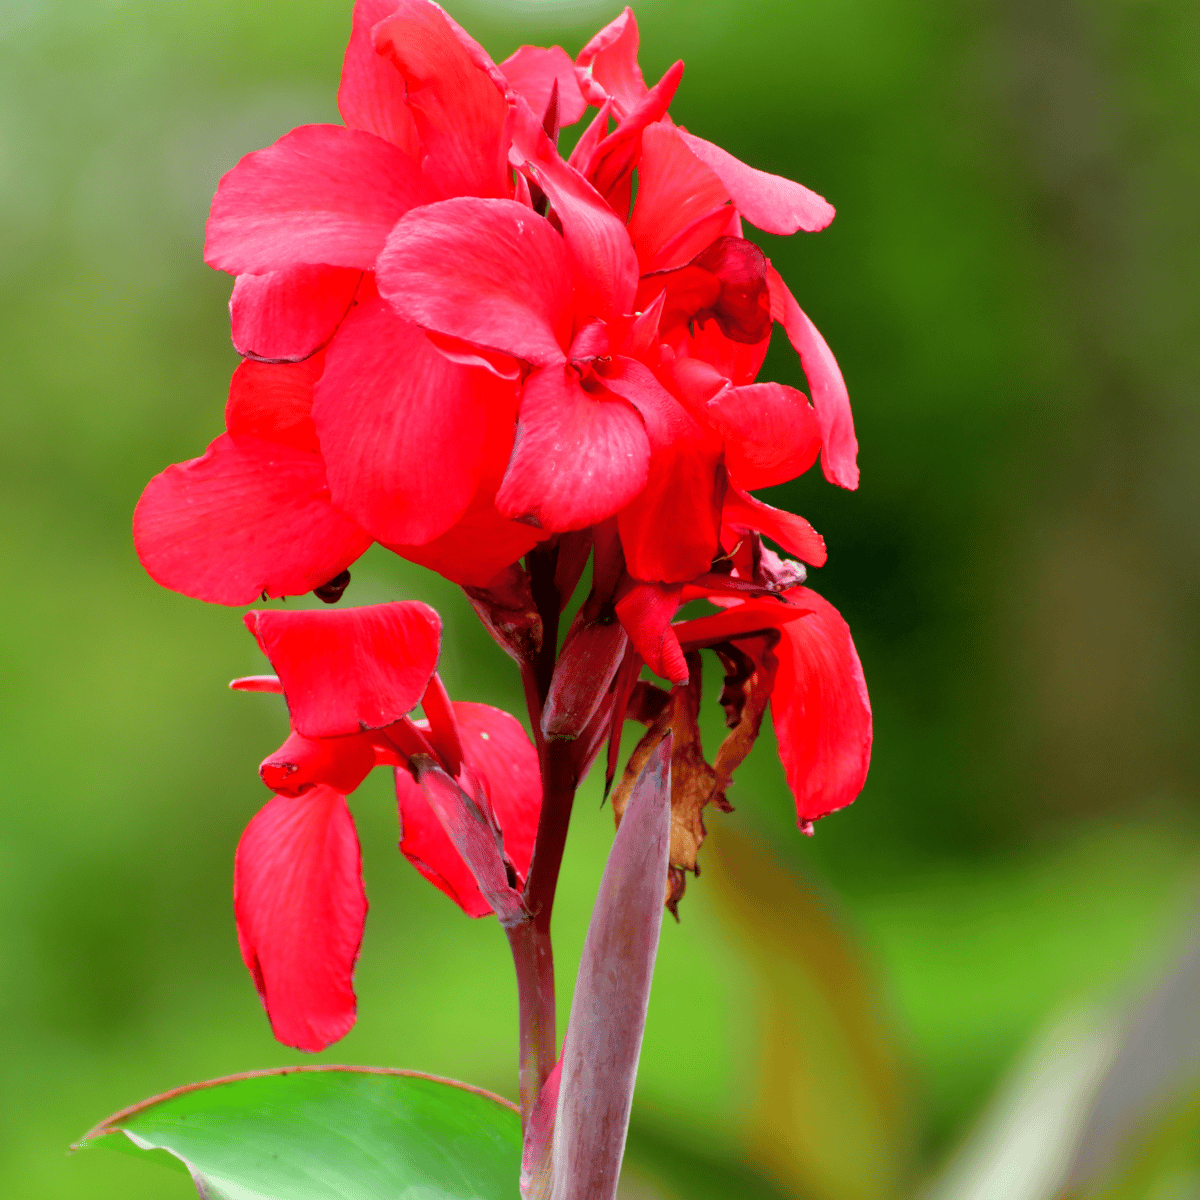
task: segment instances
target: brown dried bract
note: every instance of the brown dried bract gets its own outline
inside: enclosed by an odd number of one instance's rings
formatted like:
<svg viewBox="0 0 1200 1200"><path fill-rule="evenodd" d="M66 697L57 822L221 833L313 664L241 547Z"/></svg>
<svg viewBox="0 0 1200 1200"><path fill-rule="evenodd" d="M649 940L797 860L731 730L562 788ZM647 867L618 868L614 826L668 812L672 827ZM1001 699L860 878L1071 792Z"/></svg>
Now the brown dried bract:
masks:
<svg viewBox="0 0 1200 1200"><path fill-rule="evenodd" d="M746 758L759 732L775 678L778 662L772 651L780 635L775 629L735 645L725 642L713 648L727 670L720 699L726 713L726 724L730 729L711 766L704 757L698 722L702 682L701 658L697 651L687 655L689 682L668 693L648 682L638 681L631 694L627 715L650 726L632 754L612 798L615 819L618 826L636 781L648 758L668 731L673 732L670 865L664 902L678 921L677 906L685 891L687 870L699 876L698 852L707 834L702 811L709 802L727 813L733 810L725 795L734 770Z"/></svg>

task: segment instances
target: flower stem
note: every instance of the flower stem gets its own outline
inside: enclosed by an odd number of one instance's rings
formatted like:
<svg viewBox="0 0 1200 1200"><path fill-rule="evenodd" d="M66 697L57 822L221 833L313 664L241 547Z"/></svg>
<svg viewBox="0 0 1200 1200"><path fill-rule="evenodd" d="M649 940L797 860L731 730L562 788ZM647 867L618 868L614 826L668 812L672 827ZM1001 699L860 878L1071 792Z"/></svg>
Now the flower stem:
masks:
<svg viewBox="0 0 1200 1200"><path fill-rule="evenodd" d="M533 551L526 559L533 595L543 622L543 648L535 661L526 664L521 673L539 760L542 786L542 802L532 861L522 897L530 919L507 929L517 977L519 1008L519 1075L523 1126L527 1127L538 1096L557 1059L554 965L551 938L551 917L577 782L572 743L545 739L541 730L541 716L557 659L557 639L561 599L555 583L557 547L549 551Z"/></svg>

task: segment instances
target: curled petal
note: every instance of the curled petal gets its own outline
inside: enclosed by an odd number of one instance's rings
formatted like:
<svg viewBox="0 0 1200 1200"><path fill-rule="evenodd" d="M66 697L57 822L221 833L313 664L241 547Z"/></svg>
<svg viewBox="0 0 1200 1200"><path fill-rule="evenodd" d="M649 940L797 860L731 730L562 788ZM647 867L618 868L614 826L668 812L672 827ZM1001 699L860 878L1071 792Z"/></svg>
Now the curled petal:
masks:
<svg viewBox="0 0 1200 1200"><path fill-rule="evenodd" d="M357 835L343 795L321 785L298 798L275 796L249 823L239 843L235 859L234 902L240 948L279 1042L305 1050L317 1052L346 1034L355 1022L356 1004L352 980L368 905L361 881L361 859Z"/></svg>
<svg viewBox="0 0 1200 1200"><path fill-rule="evenodd" d="M797 593L798 589L788 592L788 600L762 599L733 604L722 612L677 623L673 627L673 633L685 653L771 630L777 629L808 614L813 609Z"/></svg>
<svg viewBox="0 0 1200 1200"><path fill-rule="evenodd" d="M409 601L326 611L257 610L246 614L244 620L280 677L295 730L309 738L333 737L384 727L400 719L418 704L433 674L440 646L441 623L436 611L421 602Z"/></svg>
<svg viewBox="0 0 1200 1200"><path fill-rule="evenodd" d="M806 520L785 510L776 509L732 487L726 494L722 517L723 523L732 533L726 540L731 544L738 540L737 535L748 532L758 532L778 543L783 549L813 566L821 567L827 561L827 552L823 539Z"/></svg>
<svg viewBox="0 0 1200 1200"><path fill-rule="evenodd" d="M330 491L339 508L384 543L421 545L445 533L464 513L481 486L490 405L513 414L517 387L486 370L457 365L432 346L421 329L398 316L377 296L355 307L327 354L325 370L316 388L313 415L326 462Z"/></svg>
<svg viewBox="0 0 1200 1200"><path fill-rule="evenodd" d="M848 626L834 607L812 591L802 587L786 594L812 610L804 619L788 623L775 651L779 665L771 706L781 758L795 801L798 821L802 830L809 831L812 821L851 803L861 791L869 768L872 733L871 709L861 666Z"/></svg>
<svg viewBox="0 0 1200 1200"><path fill-rule="evenodd" d="M803 474L814 463L821 448L820 430L815 412L805 396L795 389L776 383L762 383L724 389L707 402L706 411L707 420L725 440L725 466L732 482L741 489L748 490L776 486Z"/></svg>
<svg viewBox="0 0 1200 1200"><path fill-rule="evenodd" d="M170 467L151 480L138 503L133 520L134 541L142 565L158 583L192 597L228 605L248 605L264 593L272 597L302 594L326 583L351 565L374 540L331 506L321 456L255 437L233 437L227 434L215 439L203 457Z"/></svg>
<svg viewBox="0 0 1200 1200"><path fill-rule="evenodd" d="M682 588L678 585L635 583L617 600L616 613L634 646L648 667L660 676L678 684L686 683L689 673L679 641L671 622L679 606Z"/></svg>
<svg viewBox="0 0 1200 1200"><path fill-rule="evenodd" d="M320 785L326 785L342 795L348 795L356 789L376 763L375 749L369 735L353 734L345 737L310 739L293 732L279 749L262 762L259 771L264 783L278 794L295 798Z"/></svg>
<svg viewBox="0 0 1200 1200"><path fill-rule="evenodd" d="M536 363L562 362L570 334L571 271L564 241L547 220L515 201L461 197L414 211L396 226L378 263L378 290L399 314L422 327Z"/></svg>
<svg viewBox="0 0 1200 1200"><path fill-rule="evenodd" d="M391 13L373 28L375 48L397 68L405 83L407 102L415 121L423 151L423 169L442 196L468 195L492 197L511 197L504 135L508 108L503 92L504 81L486 55L432 0L396 0Z"/></svg>
<svg viewBox="0 0 1200 1200"><path fill-rule="evenodd" d="M575 61L581 72L581 83L586 84L589 103L600 104L611 97L621 116L627 114L648 91L638 62L639 30L632 9L627 6L620 15L597 33L580 52Z"/></svg>
<svg viewBox="0 0 1200 1200"><path fill-rule="evenodd" d="M850 490L858 488L859 470L856 461L858 448L847 389L833 354L809 318L805 315L776 271L768 267L772 317L783 324L789 340L798 354L809 385L822 437L821 467L828 481Z"/></svg>
<svg viewBox="0 0 1200 1200"><path fill-rule="evenodd" d="M407 104L405 80L394 63L376 51L372 35L373 27L396 11L396 0L355 0L352 31L344 60L338 96L338 108L346 125L372 133L391 142L418 161L420 157L420 141L413 115Z"/></svg>
<svg viewBox="0 0 1200 1200"><path fill-rule="evenodd" d="M364 131L331 125L312 125L296 128L270 147L247 155L221 179L206 228L205 261L212 267L234 274L271 272L305 262L369 271L394 224L405 211L436 198L415 160L392 144Z"/></svg>
<svg viewBox="0 0 1200 1200"><path fill-rule="evenodd" d="M497 497L497 506L503 514L514 517L532 516L541 528L557 531L580 529L606 518L628 503L645 486L651 449L641 417L629 403L603 388L585 391L573 367L548 367L531 375L525 384L513 457Z"/></svg>
<svg viewBox="0 0 1200 1200"><path fill-rule="evenodd" d="M832 221L836 211L824 199L801 184L750 167L712 143L681 130L681 136L691 152L717 176L732 198L734 205L750 223L769 233L785 235L802 230L813 232L823 229Z"/></svg>
<svg viewBox="0 0 1200 1200"><path fill-rule="evenodd" d="M535 115L546 113L554 85L558 84L558 122L561 128L571 126L580 120L587 106L579 86L573 62L560 46L546 48L524 44L498 67L512 89L526 100Z"/></svg>
<svg viewBox="0 0 1200 1200"><path fill-rule="evenodd" d="M354 269L302 264L259 275L243 274L238 277L229 303L233 346L242 356L269 363L302 362L327 345L352 306L363 272Z"/></svg>

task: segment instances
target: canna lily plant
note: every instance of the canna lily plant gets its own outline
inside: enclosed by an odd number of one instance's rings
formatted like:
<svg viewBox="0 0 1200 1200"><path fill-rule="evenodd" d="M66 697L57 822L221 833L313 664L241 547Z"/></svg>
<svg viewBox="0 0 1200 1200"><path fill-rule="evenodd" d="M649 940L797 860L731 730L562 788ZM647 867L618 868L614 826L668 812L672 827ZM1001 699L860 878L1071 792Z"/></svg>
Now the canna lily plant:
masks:
<svg viewBox="0 0 1200 1200"><path fill-rule="evenodd" d="M770 712L801 832L859 795L869 765L872 713L847 624L805 581L827 550L809 523L752 496L820 464L830 483L857 487L856 443L847 393L832 353L743 223L777 235L823 229L834 209L803 185L756 170L671 120L682 62L650 87L638 66L638 26L628 8L571 59L563 49L526 46L498 65L433 0L357 0L337 101L345 124L304 126L239 162L220 182L207 227L205 261L232 276L232 342L243 358L231 380L223 432L199 458L169 467L149 483L133 516L136 551L154 580L188 596L230 606L313 592L329 609L249 611L244 620L273 671L230 686L283 695L292 733L259 769L272 797L244 830L233 867L238 943L277 1039L300 1050L323 1050L355 1023L353 976L367 910L357 837L346 798L376 766L393 771L403 857L470 917L496 916L512 950L520 1012L517 1046L519 1109L469 1086L400 1071L353 1068L255 1074L183 1089L115 1114L84 1140L116 1134L183 1159L204 1196L394 1196L419 1185L423 1196L606 1200L616 1194L664 906L676 913L705 837L705 808L731 809L725 794ZM437 673L442 622L417 601L339 608L355 562L374 542L455 582L521 674L530 733L507 711L451 700ZM617 830L596 903L561 1045L551 935L555 895L575 792L600 755ZM703 650L722 666L727 737L709 762L699 738ZM776 323L797 351L811 394L757 379ZM568 159L558 152L560 132L593 112ZM590 561L590 587L568 628L559 627ZM625 721L647 727L621 765Z"/></svg>

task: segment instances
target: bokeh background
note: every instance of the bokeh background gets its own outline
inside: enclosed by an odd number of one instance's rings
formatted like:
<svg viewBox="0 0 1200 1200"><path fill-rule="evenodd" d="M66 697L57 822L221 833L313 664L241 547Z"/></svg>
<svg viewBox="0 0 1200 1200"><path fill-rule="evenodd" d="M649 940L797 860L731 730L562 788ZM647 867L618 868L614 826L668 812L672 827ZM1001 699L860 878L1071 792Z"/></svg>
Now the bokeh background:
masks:
<svg viewBox="0 0 1200 1200"><path fill-rule="evenodd" d="M637 5L647 78L685 58L675 118L754 164L804 181L839 207L829 231L763 243L839 357L854 401L864 483L853 495L806 477L771 498L806 514L830 543L830 565L811 577L854 629L875 706L877 748L860 801L800 838L768 736L738 777L735 816L712 815L702 875L663 934L624 1187L629 1198L731 1196L874 1200L923 1194L1015 1200L1061 1194L1170 1198L1200 1195L1196 1076L1200 973L1190 955L1200 909L1198 316L1200 151L1200 8L1186 0L759 0L648 0ZM140 571L130 543L129 514L146 479L216 436L232 366L225 307L230 283L201 262L205 212L221 172L300 122L337 120L334 100L351 0L5 0L0 6L0 500L4 564L0 738L0 1194L10 1198L186 1197L187 1178L102 1149L67 1157L66 1146L109 1111L182 1082L296 1060L273 1041L237 952L229 894L233 846L265 796L254 769L286 728L277 698L228 693L226 680L264 667L237 614L163 592ZM372 908L359 967L360 1024L321 1060L410 1066L514 1093L514 989L504 941L492 922L468 922L397 856L394 808L382 776L354 796ZM518 707L514 675L451 585L375 551L355 571L348 603L419 596L447 617L443 671L454 695ZM578 49L616 4L459 1L448 7L500 59L527 40ZM593 779L578 804L557 924L563 1011L612 825ZM800 384L794 358L776 344L766 375Z"/></svg>

